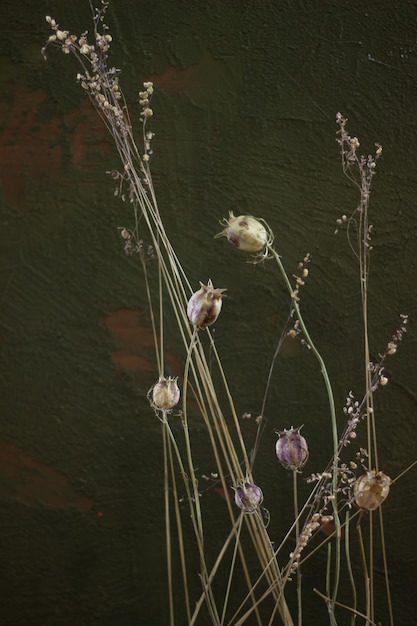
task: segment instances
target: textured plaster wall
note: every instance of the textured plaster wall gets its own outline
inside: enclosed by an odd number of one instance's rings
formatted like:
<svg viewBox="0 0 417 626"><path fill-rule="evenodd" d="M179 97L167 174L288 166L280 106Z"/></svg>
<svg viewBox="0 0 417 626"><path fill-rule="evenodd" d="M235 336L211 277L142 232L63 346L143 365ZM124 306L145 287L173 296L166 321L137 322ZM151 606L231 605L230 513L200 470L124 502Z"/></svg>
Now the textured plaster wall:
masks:
<svg viewBox="0 0 417 626"><path fill-rule="evenodd" d="M155 81L153 178L168 231L192 283L212 278L215 285L230 290L215 337L239 412L258 412L270 361L288 306L284 288L269 266L253 268L223 241L213 240L220 219L231 210L263 216L275 231L277 247L290 273L308 250L311 254L310 278L301 301L310 330L329 365L339 413L350 388L360 396L363 378L357 267L343 234L333 235L336 218L355 209L357 196L341 173L334 121L337 110L349 117L351 133L359 135L365 154L379 141L384 148L370 206L375 230L370 289L371 345L374 355L386 345L402 311L411 314L410 330L398 355L388 365L389 384L377 398L380 457L384 470L393 478L416 458L416 285L417 4L390 0L356 1L249 0L245 1L113 0L107 20L114 39L112 62L123 70L122 84L133 111L142 79ZM125 257L118 227L131 225L130 210L113 196L112 180L104 173L120 165L105 130L75 82L76 64L55 50L45 64L39 51L49 33L43 17L48 14L77 34L90 27L89 1L3 0L0 5L0 256L0 408L0 622L1 626L138 625L166 624L161 439L159 427L144 398L155 377L156 367L141 270L135 257ZM320 470L332 450L326 400L316 363L304 350L285 353L277 364L267 410L271 428L263 442L258 469L277 542L288 525L292 485L275 463L273 430L303 423L312 450L307 472ZM415 469L395 485L385 507L388 558L397 626L415 625L417 549L412 537L417 511ZM314 585L324 589L323 562L318 558L305 573L305 626L327 623L321 601L307 591ZM221 497L212 490L204 498L213 544L224 537ZM168 319L167 360L171 374L180 374L184 356ZM201 441L200 473L214 471L197 415L194 438ZM381 559L376 558L377 585L383 586ZM388 624L384 603L377 620Z"/></svg>

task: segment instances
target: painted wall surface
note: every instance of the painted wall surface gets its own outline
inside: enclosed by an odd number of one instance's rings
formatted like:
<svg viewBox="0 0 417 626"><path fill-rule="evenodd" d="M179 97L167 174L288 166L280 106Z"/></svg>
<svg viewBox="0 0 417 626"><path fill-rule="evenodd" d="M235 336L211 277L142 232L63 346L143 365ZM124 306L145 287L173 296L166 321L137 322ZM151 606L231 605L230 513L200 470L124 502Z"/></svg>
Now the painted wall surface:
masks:
<svg viewBox="0 0 417 626"><path fill-rule="evenodd" d="M350 119L350 133L359 136L365 154L381 142L384 151L374 183L371 210L374 227L370 299L370 339L374 357L385 348L403 312L412 316L406 339L388 367L389 385L377 395L379 450L384 471L394 478L416 459L416 391L417 173L417 3L397 0L245 0L113 0L107 21L114 39L111 61L123 70L121 83L133 112L142 80L155 82L153 176L166 229L192 283L211 278L216 286L228 288L228 297L215 336L239 414L259 411L270 361L289 306L284 287L268 265L252 267L222 240L212 240L229 209L264 217L275 231L277 248L290 274L307 251L311 253L310 277L301 299L306 321L329 367L341 422L347 392L363 393L362 340L357 264L342 232L334 236L335 219L356 209L357 194L342 174L334 120L338 110ZM119 167L117 156L104 127L75 81L76 62L52 49L46 63L39 52L50 32L43 17L48 14L77 35L91 27L89 0L2 0L0 7L0 205L1 211L0 358L0 626L167 625L161 432L144 396L154 380L156 367L142 273L137 258L125 256L119 228L133 224L129 208L113 195L114 183L105 172ZM305 351L284 354L277 364L266 412L272 425L260 453L258 472L273 518L270 526L278 541L291 516L291 481L275 463L273 430L303 423L312 450L306 473L320 470L332 447L325 394L316 363ZM417 544L414 538L417 475L415 468L394 486L383 510L396 626L416 625ZM215 543L223 534L221 498L212 490L203 498ZM167 360L172 374L180 373L184 355L174 331L167 324ZM306 590L305 626L327 623L321 600ZM323 561L318 558L304 574L304 588L324 587ZM201 439L200 473L213 471L203 430L197 416L194 436ZM383 588L382 561L377 557L376 582ZM379 620L388 623L384 604Z"/></svg>

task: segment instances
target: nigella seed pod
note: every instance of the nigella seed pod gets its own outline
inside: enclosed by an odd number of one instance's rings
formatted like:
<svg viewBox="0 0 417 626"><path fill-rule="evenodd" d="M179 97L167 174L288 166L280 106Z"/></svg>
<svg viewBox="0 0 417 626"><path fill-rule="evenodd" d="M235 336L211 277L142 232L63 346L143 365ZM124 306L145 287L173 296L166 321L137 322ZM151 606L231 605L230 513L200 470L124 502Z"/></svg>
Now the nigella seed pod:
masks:
<svg viewBox="0 0 417 626"><path fill-rule="evenodd" d="M272 232L259 220L249 215L242 215L235 217L230 211L228 221L226 218L221 222L225 227L221 232L215 235L215 238L225 236L231 244L240 249L247 252L258 253L264 250L272 244L273 238Z"/></svg>
<svg viewBox="0 0 417 626"><path fill-rule="evenodd" d="M276 452L278 459L286 469L297 470L303 466L307 460L309 455L306 439L300 434L301 427L295 428L291 427L291 429L276 433L280 436L276 443Z"/></svg>
<svg viewBox="0 0 417 626"><path fill-rule="evenodd" d="M238 484L235 489L235 504L245 513L255 513L259 508L263 501L263 494L261 489L256 485L245 481Z"/></svg>
<svg viewBox="0 0 417 626"><path fill-rule="evenodd" d="M180 398L180 391L177 382L178 378L167 377L169 378L160 377L158 381L148 392L148 397L153 407L162 410L169 410L176 406Z"/></svg>
<svg viewBox="0 0 417 626"><path fill-rule="evenodd" d="M206 328L215 322L221 310L223 293L227 289L216 289L214 288L211 280L209 280L207 286L200 282L201 288L191 296L187 306L187 314L189 319L194 326L201 328Z"/></svg>
<svg viewBox="0 0 417 626"><path fill-rule="evenodd" d="M355 501L358 507L369 510L374 510L378 508L386 498L389 492L391 481L390 477L380 471L371 470L360 476L356 481L354 487L354 495Z"/></svg>

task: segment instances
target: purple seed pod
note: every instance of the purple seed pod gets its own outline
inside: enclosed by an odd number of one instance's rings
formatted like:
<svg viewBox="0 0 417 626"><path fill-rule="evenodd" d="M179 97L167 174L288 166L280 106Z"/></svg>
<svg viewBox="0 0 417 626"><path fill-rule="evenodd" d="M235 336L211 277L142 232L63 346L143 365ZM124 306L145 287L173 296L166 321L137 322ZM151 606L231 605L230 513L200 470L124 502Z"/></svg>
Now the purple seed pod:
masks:
<svg viewBox="0 0 417 626"><path fill-rule="evenodd" d="M354 486L354 495L355 501L358 507L369 510L374 510L378 508L386 498L389 492L391 481L390 477L380 471L379 472L373 471L368 471L357 479Z"/></svg>
<svg viewBox="0 0 417 626"><path fill-rule="evenodd" d="M256 512L263 501L263 494L261 489L256 485L245 481L237 485L235 489L235 503L244 513L252 513Z"/></svg>
<svg viewBox="0 0 417 626"><path fill-rule="evenodd" d="M309 455L307 442L300 432L301 427L295 428L291 427L291 429L276 433L280 436L276 443L276 453L279 461L286 469L297 470L303 466L307 460Z"/></svg>
<svg viewBox="0 0 417 626"><path fill-rule="evenodd" d="M189 319L194 326L201 328L206 328L215 322L221 310L223 293L226 289L216 289L214 288L211 280L209 280L207 286L200 282L201 288L191 296L187 306L187 314Z"/></svg>
<svg viewBox="0 0 417 626"><path fill-rule="evenodd" d="M160 377L158 381L151 389L148 393L148 397L155 408L162 410L169 410L176 406L180 397L180 391L177 382L178 378L167 377L169 378Z"/></svg>

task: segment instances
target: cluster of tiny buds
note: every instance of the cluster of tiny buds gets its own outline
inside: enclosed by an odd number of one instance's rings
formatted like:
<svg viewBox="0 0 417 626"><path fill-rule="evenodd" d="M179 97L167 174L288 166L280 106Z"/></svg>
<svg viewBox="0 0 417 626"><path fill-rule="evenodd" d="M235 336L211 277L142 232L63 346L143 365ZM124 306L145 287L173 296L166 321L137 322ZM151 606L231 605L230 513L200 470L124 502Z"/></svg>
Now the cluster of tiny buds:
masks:
<svg viewBox="0 0 417 626"><path fill-rule="evenodd" d="M212 472L209 476L204 474L202 475L202 479L206 480L207 481L217 481L219 478L219 474L216 472Z"/></svg>
<svg viewBox="0 0 417 626"><path fill-rule="evenodd" d="M63 52L67 54L70 53L73 46L77 39L76 36L70 34L69 31L61 30L59 26L55 20L50 16L46 16L46 21L50 26L55 33L48 38L48 43L52 43L56 42L60 44ZM42 50L43 55L45 56L45 46Z"/></svg>
<svg viewBox="0 0 417 626"><path fill-rule="evenodd" d="M395 354L397 350L398 344L402 341L403 337L407 330L406 326L408 322L408 315L404 314L400 314L401 323L399 327L396 332L388 343L386 349L386 355L390 356Z"/></svg>
<svg viewBox="0 0 417 626"><path fill-rule="evenodd" d="M152 82L145 82L143 83L144 91L139 92L139 104L144 107L148 107L148 106L150 102L150 98L154 91ZM153 115L152 114L152 110L148 115L149 116ZM147 110L146 108L143 110Z"/></svg>
<svg viewBox="0 0 417 626"><path fill-rule="evenodd" d="M357 468L357 463L350 461L348 466L346 463L341 464L339 471L339 476L340 484L339 491L351 499L352 490L354 485L356 481L356 474L354 473Z"/></svg>
<svg viewBox="0 0 417 626"><path fill-rule="evenodd" d="M340 227L345 224L348 220L347 216L344 213L341 217L336 220L336 222L337 226L334 232L334 234L337 234L338 232L339 227Z"/></svg>
<svg viewBox="0 0 417 626"><path fill-rule="evenodd" d="M257 425L261 425L264 420L263 416L261 415L256 415L255 418L255 422ZM251 419L253 418L253 414L249 412L245 412L242 414L242 418L243 420L247 419Z"/></svg>
<svg viewBox="0 0 417 626"><path fill-rule="evenodd" d="M343 409L344 414L348 417L348 421L342 437L340 443L345 446L349 444L351 440L356 438L356 434L355 430L361 420L366 416L366 411L365 413L361 411L361 407L358 401L354 397L354 396L351 390L346 398L346 402Z"/></svg>
<svg viewBox="0 0 417 626"><path fill-rule="evenodd" d="M145 254L149 258L154 258L154 249L152 245L148 245L146 250L142 239L138 240L132 231L124 227L117 227L124 242L124 251L127 255L138 254Z"/></svg>
<svg viewBox="0 0 417 626"><path fill-rule="evenodd" d="M49 38L42 52L45 57L46 47L50 44L59 45L64 53L74 53L84 67L87 60L91 69L77 75L77 80L81 86L88 94L110 122L115 124L117 128L124 132L128 132L128 126L125 120L124 112L118 101L124 99L119 87L118 78L119 69L107 67L107 52L113 37L107 32L108 27L102 23L108 3L102 1L103 9L97 10L94 20L95 27L94 31L95 39L94 44L90 44L87 37L87 31L78 37L60 28L56 21L50 16L46 16L46 20L54 32ZM100 33L97 29L100 21L100 28Z"/></svg>
<svg viewBox="0 0 417 626"><path fill-rule="evenodd" d="M78 38L78 45L77 42L77 38L75 35L71 35L68 31L60 29L56 21L50 16L46 16L46 21L55 33L48 37L48 43L59 43L64 53L68 54L69 52L77 50L81 55L88 56L95 52L95 47L89 44L85 33ZM96 44L103 52L107 52L109 50L112 37L109 33L100 33L96 32ZM108 27L103 26L104 30Z"/></svg>
<svg viewBox="0 0 417 626"><path fill-rule="evenodd" d="M130 255L137 253L141 253L143 250L143 240L136 241L134 236L131 231L124 227L119 227L118 229L120 232L121 236L124 241L124 250L125 254Z"/></svg>
<svg viewBox="0 0 417 626"><path fill-rule="evenodd" d="M343 117L339 111L336 116L336 122L339 126L339 130L338 132L339 136L337 140L342 149L342 155L348 164L359 160L356 153L360 145L360 143L357 137L351 137L346 130L346 126L348 119ZM376 166L376 162L382 153L382 147L380 144L376 144L376 149L375 158L370 154L367 158L361 157L359 161L360 166L366 166L371 174L372 174Z"/></svg>
<svg viewBox="0 0 417 626"><path fill-rule="evenodd" d="M313 534L319 527L332 521L334 516L328 515L323 515L319 513L315 513L304 527L300 535L295 549L289 556L291 560L289 572L291 574L295 573L298 568L302 552L307 545Z"/></svg>
<svg viewBox="0 0 417 626"><path fill-rule="evenodd" d="M150 101L154 91L154 87L152 82L148 81L143 83L143 91L139 91L139 103L141 106L141 117L143 125L145 126L147 119L153 116L153 111L150 105ZM151 145L151 141L154 136L154 133L148 131L144 133L144 153L142 158L144 162L148 162L152 154Z"/></svg>
<svg viewBox="0 0 417 626"><path fill-rule="evenodd" d="M372 383L370 389L371 393L372 392L376 391L379 385L384 386L388 384L388 378L384 374L384 367L379 363L374 364L372 361L368 365L368 370L373 374L372 379Z"/></svg>
<svg viewBox="0 0 417 626"><path fill-rule="evenodd" d="M296 279L295 283L295 287L291 294L292 299L297 302L300 300L299 295L299 291L301 287L305 284L305 280L309 273L307 266L310 261L310 253L307 253L303 260L298 265L298 269L301 273L299 275L295 274L292 276Z"/></svg>
<svg viewBox="0 0 417 626"><path fill-rule="evenodd" d="M294 324L292 328L288 331L287 335L292 339L295 339L302 331L300 327L300 324L298 319L297 319Z"/></svg>
<svg viewBox="0 0 417 626"><path fill-rule="evenodd" d="M357 137L351 137L346 130L346 125L348 120L338 113L336 118L339 128L337 141L340 145L344 172L360 187L361 193L361 199L356 211L360 213L366 211L369 199L372 179L375 173L377 162L382 153L382 148L379 144L375 144L376 148L375 156L370 154L366 157L357 155L357 151L360 145ZM371 235L372 226L370 226L365 234L365 246L369 252L371 249L369 242ZM355 177L351 170L353 166L357 167L360 180L355 180ZM343 216L336 222L339 227L348 220ZM336 228L336 234L338 229Z"/></svg>
<svg viewBox="0 0 417 626"><path fill-rule="evenodd" d="M318 473L312 473L306 480L307 484L308 483L323 481L327 481L332 479L332 473L330 472L324 471L326 472Z"/></svg>
<svg viewBox="0 0 417 626"><path fill-rule="evenodd" d="M402 340L405 332L408 319L407 315L401 314L401 323L396 332L388 343L384 354L380 355L380 361L377 363L369 362L368 369L372 375L372 382L369 391L374 392L381 386L387 386L389 379L384 372L383 362L387 356L390 356L396 353L398 345ZM343 434L340 440L340 444L344 446L350 443L350 440L356 438L356 434L355 430L360 421L373 411L372 407L368 407L367 411L363 410L364 400L361 404L355 399L351 390L347 397L345 405L343 409L344 413L348 418L347 424Z"/></svg>
<svg viewBox="0 0 417 626"><path fill-rule="evenodd" d="M365 469L367 469L367 465L368 453L366 449L364 448L360 448L358 452L357 452L355 456L356 458L356 466L360 465Z"/></svg>

